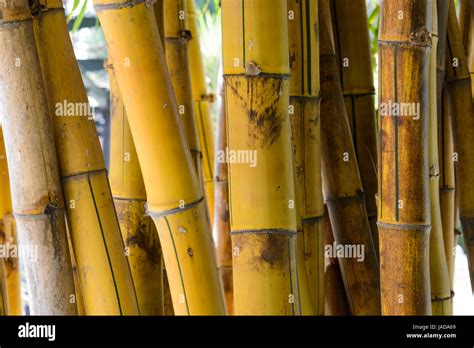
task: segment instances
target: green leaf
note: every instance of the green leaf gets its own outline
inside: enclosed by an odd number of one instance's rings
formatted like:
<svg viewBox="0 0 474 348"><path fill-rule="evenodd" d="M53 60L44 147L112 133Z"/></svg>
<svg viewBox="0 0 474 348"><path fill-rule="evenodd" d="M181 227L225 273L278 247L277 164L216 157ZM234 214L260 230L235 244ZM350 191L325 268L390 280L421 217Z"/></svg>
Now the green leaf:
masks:
<svg viewBox="0 0 474 348"><path fill-rule="evenodd" d="M380 6L376 6L370 15L368 19L368 22L372 24L374 21L378 21L378 19L380 12Z"/></svg>
<svg viewBox="0 0 474 348"><path fill-rule="evenodd" d="M80 0L74 0L72 8L70 12L67 17L67 22L69 22L72 18L72 17L80 2Z"/></svg>
<svg viewBox="0 0 474 348"><path fill-rule="evenodd" d="M75 18L72 30L73 33L77 31L79 28L83 20L87 6L87 1L89 0L84 0L80 12L76 18Z"/></svg>

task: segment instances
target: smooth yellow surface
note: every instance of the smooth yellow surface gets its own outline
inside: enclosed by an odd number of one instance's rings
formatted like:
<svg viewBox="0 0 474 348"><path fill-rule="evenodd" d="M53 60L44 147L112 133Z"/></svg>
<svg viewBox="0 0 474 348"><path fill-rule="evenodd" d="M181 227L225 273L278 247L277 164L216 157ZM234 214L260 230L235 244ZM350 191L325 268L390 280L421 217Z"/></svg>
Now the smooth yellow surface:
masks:
<svg viewBox="0 0 474 348"><path fill-rule="evenodd" d="M223 31L222 36L223 66L225 74L244 74L249 63L253 62L257 64L260 71L268 73L276 73L289 74L289 62L287 32L287 9L286 0L224 0L222 4L222 15ZM282 30L275 30L281 22L285 21Z"/></svg>

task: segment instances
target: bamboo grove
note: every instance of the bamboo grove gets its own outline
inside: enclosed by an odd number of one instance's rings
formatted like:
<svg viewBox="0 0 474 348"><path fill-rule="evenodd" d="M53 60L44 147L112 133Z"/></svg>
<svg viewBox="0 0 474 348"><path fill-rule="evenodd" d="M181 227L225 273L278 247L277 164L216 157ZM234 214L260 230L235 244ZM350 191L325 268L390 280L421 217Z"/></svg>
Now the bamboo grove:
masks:
<svg viewBox="0 0 474 348"><path fill-rule="evenodd" d="M108 48L104 64L110 83L110 162L107 166L70 36L62 1L0 0L0 106L1 128L0 155L0 314L23 315L22 275L26 282L30 314L40 315L453 315L455 248L462 233L471 279L474 285L474 123L472 115L474 56L473 36L474 1L461 0L457 10L454 0L381 0L377 63L378 79L374 79L366 0L221 0L222 52L218 91L209 90L202 49L208 44L199 31L199 9L194 0L92 0Z"/></svg>

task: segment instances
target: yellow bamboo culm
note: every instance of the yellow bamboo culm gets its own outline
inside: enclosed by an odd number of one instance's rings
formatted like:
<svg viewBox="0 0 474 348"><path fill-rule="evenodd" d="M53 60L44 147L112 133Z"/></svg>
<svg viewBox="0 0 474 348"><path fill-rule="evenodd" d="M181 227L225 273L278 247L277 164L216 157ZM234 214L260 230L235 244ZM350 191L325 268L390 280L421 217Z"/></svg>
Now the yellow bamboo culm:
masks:
<svg viewBox="0 0 474 348"><path fill-rule="evenodd" d="M173 92L153 8L142 2L107 0L95 0L94 4L106 38L110 58L114 65L114 69L140 163L147 196L147 211L154 221L158 231L172 296L175 315L221 315L226 312L216 262L209 222L207 218L201 181L196 173L176 101Z"/></svg>
<svg viewBox="0 0 474 348"><path fill-rule="evenodd" d="M228 190L228 165L226 161L222 160L222 156L225 152L227 147L227 120L225 106L224 83L223 78L219 78L219 85L218 108L217 124L216 151L218 160L215 163L215 200L213 234L216 246L217 254L217 260L220 276L222 280L228 315L234 315L233 286L232 257L232 245L230 233L229 199ZM222 76L221 72L218 76Z"/></svg>
<svg viewBox="0 0 474 348"><path fill-rule="evenodd" d="M472 93L471 80L468 62L463 45L453 2L450 0L448 28L448 45L446 63L446 85L452 116L454 147L453 159L456 166L456 193L459 206L459 212L467 255L471 282L471 286L474 293L474 183L472 179L472 173L474 169L474 157L471 152L474 147L474 139L471 134L474 130L474 120L472 116Z"/></svg>
<svg viewBox="0 0 474 348"><path fill-rule="evenodd" d="M0 60L9 66L5 66L0 73L0 84L8 87L0 97L0 112L7 156L11 190L12 208L16 221L19 245L31 251L30 255L22 260L25 270L32 315L73 315L77 314L76 305L70 299L74 294L74 286L67 240L64 210L64 203L53 136L34 35L32 19L28 2L21 0L13 0L2 4L0 8L0 47Z"/></svg>
<svg viewBox="0 0 474 348"><path fill-rule="evenodd" d="M333 31L336 53L338 58L340 79L348 118L350 126L365 197L366 208L372 235L377 254L379 253L378 240L376 197L377 191L376 161L377 157L376 142L375 112L374 97L375 93L368 26L367 10L365 0L332 0L331 5L333 24Z"/></svg>
<svg viewBox="0 0 474 348"><path fill-rule="evenodd" d="M357 245L363 250L364 258L362 262L349 255L338 259L351 313L355 315L375 315L380 314L379 269L376 252L373 242L365 203L365 199L349 123L344 105L344 98L337 70L337 59L333 43L330 4L329 0L319 0L321 85L322 98L321 103L321 142L322 176L324 197L328 209L335 242L329 248L334 258L338 248L346 249L346 245Z"/></svg>
<svg viewBox="0 0 474 348"><path fill-rule="evenodd" d="M107 66L110 83L111 109L110 184L125 246L125 250L130 266L138 302L140 315L163 315L163 285L162 254L157 231L151 218L145 213L146 194L139 162L118 86L115 77L112 64Z"/></svg>
<svg viewBox="0 0 474 348"><path fill-rule="evenodd" d="M297 209L301 212L297 215L298 239L298 264L302 270L306 270L307 280L303 278L299 282L303 302L307 286L309 292L314 314L324 315L324 237L323 202L321 176L320 134L320 112L319 56L318 23L318 0L288 0L288 32L290 64L290 104L289 111L292 129L292 143L294 150L294 161L296 176ZM308 306L302 302L303 309Z"/></svg>
<svg viewBox="0 0 474 348"><path fill-rule="evenodd" d="M438 28L438 15L436 2L432 2L432 25L431 48L429 63L429 127L428 131L430 192L431 227L429 247L430 249L430 282L432 309L432 315L452 315L452 303L451 288L447 262L445 251L443 229L441 217L440 198L440 172L439 159L438 128L437 84L438 78L437 74L438 58L438 53L437 48L439 39Z"/></svg>
<svg viewBox="0 0 474 348"><path fill-rule="evenodd" d="M18 244L16 233L16 226L14 217L12 214L12 209L10 183L8 172L8 167L4 143L3 132L0 127L0 218L1 220L0 239L3 238L3 244L6 250L12 251ZM20 263L18 252L16 255L9 255L4 259L5 275L5 294L8 310L6 314L11 315L22 315L21 286Z"/></svg>
<svg viewBox="0 0 474 348"><path fill-rule="evenodd" d="M186 28L186 0L164 0L164 31L166 59L171 81L178 106L178 112L183 123L188 143L198 176L202 182L202 156L197 131L196 120L192 96L191 83L189 64L189 48L190 33Z"/></svg>
<svg viewBox="0 0 474 348"><path fill-rule="evenodd" d="M303 313L298 281L295 197L292 148L291 143L291 126L288 113L289 105L289 61L287 0L227 0L222 2L223 44L223 67L225 79L225 101L226 105L228 150L225 157L229 165L229 195L231 234L233 253L234 312L238 315L298 315ZM246 158L235 159L237 151L247 154ZM275 26L280 30L271 30Z"/></svg>
<svg viewBox="0 0 474 348"><path fill-rule="evenodd" d="M171 293L169 287L168 279L164 262L162 262L162 266L163 298L163 315L171 316L174 315L174 311L171 297ZM153 6L156 20L159 32L161 41L163 43L165 42L164 21L164 0L156 0ZM165 51L165 47L163 44L163 48Z"/></svg>
<svg viewBox="0 0 474 348"><path fill-rule="evenodd" d="M33 2L31 12L37 12L34 21L34 28L50 112L55 130L55 137L64 193L66 200L67 216L72 245L80 279L83 300L86 314L101 315L135 315L139 313L131 274L115 211L102 152L97 133L78 65L75 58L68 30L63 6L60 0L49 1L40 11Z"/></svg>
<svg viewBox="0 0 474 348"><path fill-rule="evenodd" d="M379 131L378 170L379 185L378 198L378 218L380 253L382 315L431 315L429 259L429 242L431 225L429 200L430 196L428 142L429 118L429 77L432 19L432 0L417 0L401 1L383 0L381 10L381 24L379 38ZM419 106L403 117L393 113L393 105L406 105L402 103Z"/></svg>
<svg viewBox="0 0 474 348"><path fill-rule="evenodd" d="M206 196L206 200L212 226L214 223L214 160L215 156L214 133L211 117L211 104L215 99L213 95L209 93L206 84L205 73L198 28L197 15L194 0L186 0L187 24L187 28L190 32L189 51L189 64L191 77L192 95L199 139L202 155L202 166L204 185Z"/></svg>

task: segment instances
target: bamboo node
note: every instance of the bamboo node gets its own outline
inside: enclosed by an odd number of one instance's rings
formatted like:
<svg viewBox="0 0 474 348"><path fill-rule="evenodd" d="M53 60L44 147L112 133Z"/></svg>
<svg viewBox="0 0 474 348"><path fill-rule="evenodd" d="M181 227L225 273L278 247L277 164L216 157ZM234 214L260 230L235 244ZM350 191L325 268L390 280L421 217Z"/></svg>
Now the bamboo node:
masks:
<svg viewBox="0 0 474 348"><path fill-rule="evenodd" d="M255 62L251 61L246 65L246 75L249 76L257 76L261 73L261 69Z"/></svg>
<svg viewBox="0 0 474 348"><path fill-rule="evenodd" d="M182 41L186 42L190 41L193 37L192 36L192 32L189 30L181 30L179 35L179 39Z"/></svg>
<svg viewBox="0 0 474 348"><path fill-rule="evenodd" d="M52 202L48 202L45 207L43 211L44 214L47 215L61 215L59 214L63 211L62 210L57 204L57 203Z"/></svg>
<svg viewBox="0 0 474 348"><path fill-rule="evenodd" d="M425 27L421 27L415 31L410 34L410 43L415 46L422 46L431 47L432 43L431 34Z"/></svg>
<svg viewBox="0 0 474 348"><path fill-rule="evenodd" d="M41 0L29 0L28 3L29 3L31 15L34 17L38 16L41 12L48 10L46 4L41 3Z"/></svg>
<svg viewBox="0 0 474 348"><path fill-rule="evenodd" d="M436 296L431 299L432 302L442 302L447 301L453 299L455 292L452 290L451 289L450 295L446 297L440 297Z"/></svg>

